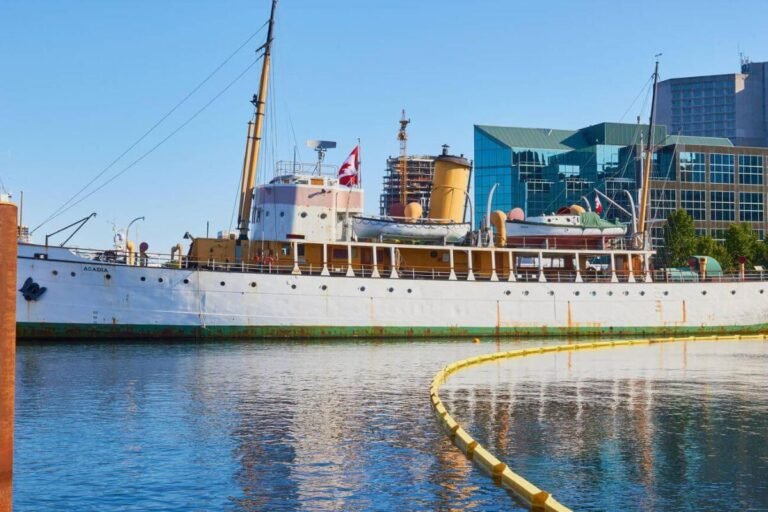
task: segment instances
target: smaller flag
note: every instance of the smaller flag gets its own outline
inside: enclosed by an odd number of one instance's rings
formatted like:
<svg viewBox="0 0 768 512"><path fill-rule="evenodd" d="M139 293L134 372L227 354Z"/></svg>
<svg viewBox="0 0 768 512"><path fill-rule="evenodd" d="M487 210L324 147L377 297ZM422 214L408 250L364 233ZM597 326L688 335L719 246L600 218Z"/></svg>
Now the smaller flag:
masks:
<svg viewBox="0 0 768 512"><path fill-rule="evenodd" d="M356 145L355 147L339 169L338 177L341 184L350 187L358 183L358 169L359 145Z"/></svg>
<svg viewBox="0 0 768 512"><path fill-rule="evenodd" d="M598 214L602 214L603 210L603 208L599 197L596 193L595 196L595 212Z"/></svg>

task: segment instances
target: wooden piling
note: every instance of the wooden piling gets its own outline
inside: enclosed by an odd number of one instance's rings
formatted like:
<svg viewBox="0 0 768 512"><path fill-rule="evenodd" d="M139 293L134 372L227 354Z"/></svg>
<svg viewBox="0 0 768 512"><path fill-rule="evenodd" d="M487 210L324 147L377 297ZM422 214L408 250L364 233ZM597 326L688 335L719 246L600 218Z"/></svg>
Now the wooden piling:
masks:
<svg viewBox="0 0 768 512"><path fill-rule="evenodd" d="M14 423L15 372L17 267L17 208L14 204L0 200L0 512L11 512L12 508L13 437Z"/></svg>

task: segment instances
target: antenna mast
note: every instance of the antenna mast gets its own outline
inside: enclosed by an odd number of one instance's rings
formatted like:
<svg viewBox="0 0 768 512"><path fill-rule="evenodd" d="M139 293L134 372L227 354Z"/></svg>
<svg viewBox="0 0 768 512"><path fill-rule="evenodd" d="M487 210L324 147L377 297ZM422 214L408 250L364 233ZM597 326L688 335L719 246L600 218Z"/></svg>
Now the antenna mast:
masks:
<svg viewBox="0 0 768 512"><path fill-rule="evenodd" d="M406 207L408 194L407 193L407 135L406 128L410 121L406 116L405 110L403 108L400 123L400 129L397 138L400 142L400 163L401 185L401 203L404 209Z"/></svg>
<svg viewBox="0 0 768 512"><path fill-rule="evenodd" d="M261 141L263 137L263 130L269 73L271 61L271 50L275 15L277 0L272 0L271 9L266 42L263 46L263 61L258 95L253 96L252 103L255 107L253 135L249 137L249 145L246 151L246 165L244 165L241 195L241 203L239 213L238 227L240 240L247 240L256 178L257 167L260 151Z"/></svg>

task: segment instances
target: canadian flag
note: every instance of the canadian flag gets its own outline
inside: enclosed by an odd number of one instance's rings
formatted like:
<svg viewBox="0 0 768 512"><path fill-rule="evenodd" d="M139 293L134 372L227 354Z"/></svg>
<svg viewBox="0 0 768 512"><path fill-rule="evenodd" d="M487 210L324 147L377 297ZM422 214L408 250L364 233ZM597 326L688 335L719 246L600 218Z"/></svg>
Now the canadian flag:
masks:
<svg viewBox="0 0 768 512"><path fill-rule="evenodd" d="M595 211L597 214L601 214L603 212L603 208L598 195L596 193L595 195Z"/></svg>
<svg viewBox="0 0 768 512"><path fill-rule="evenodd" d="M342 185L351 186L358 184L359 145L356 145L355 147L339 169L339 181Z"/></svg>

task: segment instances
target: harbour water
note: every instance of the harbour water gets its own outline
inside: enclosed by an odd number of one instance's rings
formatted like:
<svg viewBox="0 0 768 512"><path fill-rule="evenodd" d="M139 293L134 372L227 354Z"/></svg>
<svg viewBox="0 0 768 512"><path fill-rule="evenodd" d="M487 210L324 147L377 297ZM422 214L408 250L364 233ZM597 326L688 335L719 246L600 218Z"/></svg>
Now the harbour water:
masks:
<svg viewBox="0 0 768 512"><path fill-rule="evenodd" d="M556 341L405 341L311 342L68 344L23 344L18 347L16 448L14 498L16 510L485 510L516 509L511 497L465 459L436 426L426 391L435 372L449 362L477 354L535 346ZM576 510L768 510L768 489L762 475L768 474L768 396L766 392L768 343L688 344L531 357L465 370L449 380L441 394L453 415L511 466Z"/></svg>

